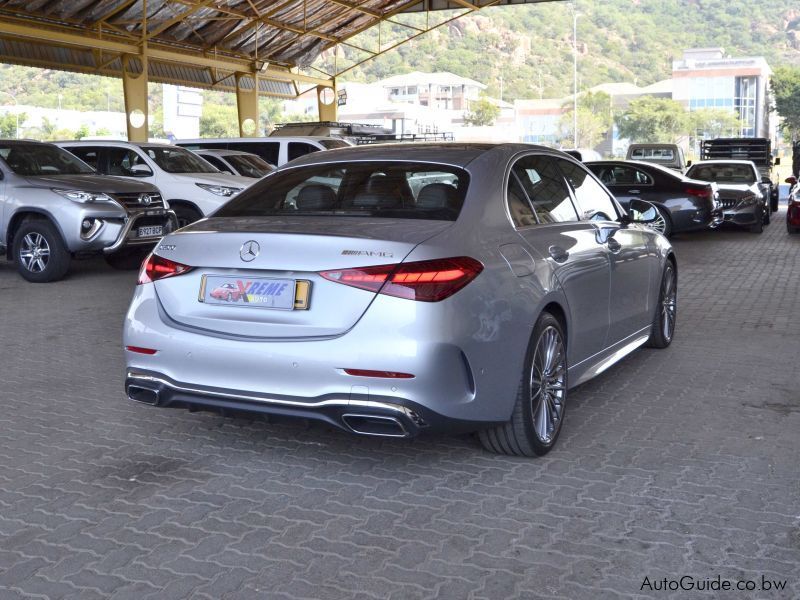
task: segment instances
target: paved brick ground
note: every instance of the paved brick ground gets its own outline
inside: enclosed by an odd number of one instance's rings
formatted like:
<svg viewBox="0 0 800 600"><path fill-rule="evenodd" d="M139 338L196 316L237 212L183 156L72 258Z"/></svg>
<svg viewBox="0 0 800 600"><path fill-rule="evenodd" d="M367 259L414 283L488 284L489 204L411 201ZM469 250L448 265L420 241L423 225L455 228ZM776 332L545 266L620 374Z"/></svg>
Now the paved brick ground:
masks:
<svg viewBox="0 0 800 600"><path fill-rule="evenodd" d="M675 238L680 265L679 329L673 346L665 351L644 350L573 393L559 448L539 461L512 459L485 454L470 437L391 442L355 438L327 429L153 409L128 403L122 392L121 322L133 285L131 273L111 272L100 260L79 264L63 283L35 286L24 283L2 259L0 266L0 598L226 599L340 598L441 599L695 597L699 594L640 591L644 579L685 576L761 581L761 577L789 581L785 592L730 593L731 598L800 598L800 386L798 381L800 292L800 236L788 237L781 216L762 236L732 229Z"/></svg>

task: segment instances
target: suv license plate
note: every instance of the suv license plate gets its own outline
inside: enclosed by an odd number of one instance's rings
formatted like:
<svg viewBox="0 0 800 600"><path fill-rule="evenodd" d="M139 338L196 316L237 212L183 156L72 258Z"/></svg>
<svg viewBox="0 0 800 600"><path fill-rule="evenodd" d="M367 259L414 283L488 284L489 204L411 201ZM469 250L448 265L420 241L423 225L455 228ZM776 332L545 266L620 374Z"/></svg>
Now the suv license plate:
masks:
<svg viewBox="0 0 800 600"><path fill-rule="evenodd" d="M163 236L163 226L148 226L146 227L138 227L138 238L146 237Z"/></svg>

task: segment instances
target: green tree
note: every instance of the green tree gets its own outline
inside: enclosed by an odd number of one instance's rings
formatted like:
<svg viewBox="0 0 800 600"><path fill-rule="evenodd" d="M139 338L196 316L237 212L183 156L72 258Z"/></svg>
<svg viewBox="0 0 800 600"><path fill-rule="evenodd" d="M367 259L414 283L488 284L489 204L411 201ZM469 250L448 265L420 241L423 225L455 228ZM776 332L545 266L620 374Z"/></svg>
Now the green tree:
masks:
<svg viewBox="0 0 800 600"><path fill-rule="evenodd" d="M473 126L488 126L493 125L496 120L500 115L500 108L487 97L483 97L470 103L469 111L464 114L464 120L465 124Z"/></svg>
<svg viewBox="0 0 800 600"><path fill-rule="evenodd" d="M741 121L733 111L713 108L715 109L701 109L689 113L689 118L692 130L697 137L705 138L734 137L738 136L741 126Z"/></svg>
<svg viewBox="0 0 800 600"><path fill-rule="evenodd" d="M778 67L773 74L771 81L772 91L775 99L776 111L784 120L783 127L788 137L795 139L800 139L800 67L786 67Z"/></svg>
<svg viewBox="0 0 800 600"><path fill-rule="evenodd" d="M611 97L604 92L587 92L578 96L578 116L577 120L578 134L578 148L593 148L601 143L613 125L613 115ZM563 106L566 110L559 122L559 129L562 146L571 147L575 142L573 113L575 108L571 102Z"/></svg>
<svg viewBox="0 0 800 600"><path fill-rule="evenodd" d="M18 136L17 129L17 123L19 123L20 129L27 118L27 115L23 113L19 113L16 117L14 113L6 113L1 115L0 116L0 138L7 138L22 137L21 132Z"/></svg>
<svg viewBox="0 0 800 600"><path fill-rule="evenodd" d="M237 109L235 106L228 106L204 103L199 128L201 137L235 137L239 136Z"/></svg>
<svg viewBox="0 0 800 600"><path fill-rule="evenodd" d="M672 99L644 96L630 102L629 107L618 115L616 120L620 137L639 143L671 143L682 134L688 133L691 128L691 120L688 113L680 103Z"/></svg>

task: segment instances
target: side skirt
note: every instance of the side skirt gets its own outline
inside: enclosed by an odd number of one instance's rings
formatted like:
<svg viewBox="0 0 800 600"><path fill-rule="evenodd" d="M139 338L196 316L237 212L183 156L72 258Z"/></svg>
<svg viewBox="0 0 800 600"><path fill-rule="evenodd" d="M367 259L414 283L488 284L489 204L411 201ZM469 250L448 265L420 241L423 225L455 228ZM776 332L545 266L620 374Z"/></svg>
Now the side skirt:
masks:
<svg viewBox="0 0 800 600"><path fill-rule="evenodd" d="M648 326L595 355L571 367L569 373L570 389L589 380L603 372L646 343L649 338L651 326Z"/></svg>

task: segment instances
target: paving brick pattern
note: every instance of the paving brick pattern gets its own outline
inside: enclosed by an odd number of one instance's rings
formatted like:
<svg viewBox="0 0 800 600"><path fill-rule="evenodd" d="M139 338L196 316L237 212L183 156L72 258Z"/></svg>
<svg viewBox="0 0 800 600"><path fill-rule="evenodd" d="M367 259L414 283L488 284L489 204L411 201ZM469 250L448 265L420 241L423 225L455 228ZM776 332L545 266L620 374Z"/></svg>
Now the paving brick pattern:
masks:
<svg viewBox="0 0 800 600"><path fill-rule="evenodd" d="M28 285L0 260L0 598L142 599L496 599L709 598L715 593L642 591L642 582L683 576L762 581L761 577L788 581L784 592L730 593L730 598L800 598L800 320L800 236L788 237L780 214L762 236L735 230L677 236L674 242L680 264L679 324L675 341L667 351L643 350L571 394L567 421L557 450L540 460L499 457L483 452L470 436L391 441L351 437L324 427L231 418L138 406L124 399L120 329L135 276L109 270L101 260L76 264L67 280L51 285Z"/></svg>

